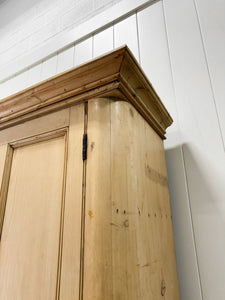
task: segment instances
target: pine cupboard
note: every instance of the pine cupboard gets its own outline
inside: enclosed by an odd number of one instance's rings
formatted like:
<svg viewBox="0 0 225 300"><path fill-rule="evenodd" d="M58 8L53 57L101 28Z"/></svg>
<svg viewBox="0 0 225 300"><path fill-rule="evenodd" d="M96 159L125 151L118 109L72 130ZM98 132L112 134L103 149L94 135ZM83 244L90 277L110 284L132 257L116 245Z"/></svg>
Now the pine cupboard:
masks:
<svg viewBox="0 0 225 300"><path fill-rule="evenodd" d="M0 300L128 300L180 300L175 256L173 232L163 143L166 129L173 121L130 51L127 47L122 47L106 55L43 82L5 99L0 102L0 262Z"/></svg>

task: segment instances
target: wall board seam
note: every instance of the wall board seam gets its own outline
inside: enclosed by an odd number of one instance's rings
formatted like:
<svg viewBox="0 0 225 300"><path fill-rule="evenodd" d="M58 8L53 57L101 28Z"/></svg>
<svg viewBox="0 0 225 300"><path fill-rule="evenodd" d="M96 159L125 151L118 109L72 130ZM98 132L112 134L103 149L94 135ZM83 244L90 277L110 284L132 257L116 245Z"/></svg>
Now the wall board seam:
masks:
<svg viewBox="0 0 225 300"><path fill-rule="evenodd" d="M204 56L205 61L208 75L210 84L210 88L212 93L213 102L215 106L215 110L217 118L218 125L220 133L224 151L225 151L225 143L221 126L220 121L220 119L218 111L217 103L213 85L210 69L207 54L206 48L203 35L202 30L198 8L196 2L196 0L193 0L194 8L196 13L198 25L199 27L200 37L201 39Z"/></svg>
<svg viewBox="0 0 225 300"><path fill-rule="evenodd" d="M53 56L69 47L79 43L110 26L134 14L138 9L138 11L147 7L159 0L133 0L131 5L128 0L124 0L119 3L114 5L105 11L95 16L87 21L76 27L72 29L68 32L62 31L57 36L51 37L55 40L48 41L41 47L16 59L9 63L1 65L0 79L0 83L4 82L34 66ZM15 70L12 74L10 71L11 69Z"/></svg>
<svg viewBox="0 0 225 300"><path fill-rule="evenodd" d="M166 37L167 48L169 60L170 70L172 80L172 84L174 97L176 111L177 117L177 121L178 135L181 154L182 163L182 167L185 180L184 185L185 183L186 194L188 202L189 213L191 229L191 234L193 239L194 247L195 258L195 262L197 266L197 274L199 281L200 290L200 294L202 299L203 300L203 295L201 279L200 274L199 261L198 257L197 250L195 235L193 223L193 217L191 207L189 190L188 183L187 173L186 169L185 160L183 149L183 144L182 146L180 132L181 132L180 127L179 117L177 105L177 100L175 82L174 78L172 65L172 61L169 42L167 25L166 20L166 16L164 4L164 0L162 0L162 9L164 22Z"/></svg>
<svg viewBox="0 0 225 300"><path fill-rule="evenodd" d="M203 296L203 291L201 279L201 274L199 264L199 260L198 256L197 245L195 235L194 225L193 220L193 215L192 211L190 198L191 198L189 191L188 179L187 174L185 161L185 157L183 149L183 145L181 145L182 162L184 167L185 184L188 201L188 205L190 214L191 223L193 242L194 240L195 253L197 268L198 272L199 284L200 288L200 292L202 300L204 299Z"/></svg>
<svg viewBox="0 0 225 300"><path fill-rule="evenodd" d="M138 59L140 64L141 64L141 60L140 49L140 41L139 30L138 19L137 12L135 13L136 25L137 40L137 42L138 46L137 44L138 50Z"/></svg>

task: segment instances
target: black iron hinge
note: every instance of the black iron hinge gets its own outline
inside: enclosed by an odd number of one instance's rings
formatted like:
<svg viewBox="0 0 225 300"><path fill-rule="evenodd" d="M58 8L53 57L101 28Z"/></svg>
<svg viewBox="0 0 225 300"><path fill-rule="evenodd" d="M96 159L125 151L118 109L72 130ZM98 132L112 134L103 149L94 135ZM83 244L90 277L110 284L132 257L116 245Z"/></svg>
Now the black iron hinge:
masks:
<svg viewBox="0 0 225 300"><path fill-rule="evenodd" d="M83 143L82 158L84 162L87 158L87 134L83 134Z"/></svg>

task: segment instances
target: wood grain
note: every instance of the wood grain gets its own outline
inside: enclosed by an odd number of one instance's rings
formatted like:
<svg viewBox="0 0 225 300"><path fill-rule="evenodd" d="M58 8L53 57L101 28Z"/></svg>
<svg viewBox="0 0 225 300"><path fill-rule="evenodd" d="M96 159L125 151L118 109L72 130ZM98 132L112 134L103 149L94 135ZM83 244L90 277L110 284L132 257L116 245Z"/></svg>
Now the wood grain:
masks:
<svg viewBox="0 0 225 300"><path fill-rule="evenodd" d="M8 127L22 122L28 118L33 118L45 114L53 109L58 110L80 102L84 102L90 99L90 93L94 99L100 96L104 98L109 96L114 98L115 90L119 90L122 98L126 97L146 119L155 129L160 136L164 138L166 128L172 123L172 119L154 90L152 86L135 59L128 47L124 46L112 52L71 70L56 76L21 92L4 99L0 103L0 128Z"/></svg>
<svg viewBox="0 0 225 300"><path fill-rule="evenodd" d="M36 289L45 280L45 284L49 286L45 291L36 293L38 298L74 299L78 299L79 295L80 246L81 226L82 180L83 165L82 158L82 139L84 128L84 103L67 109L38 118L17 126L2 130L0 134L0 163L0 178L2 182L0 197L0 220L2 226L4 214L4 207L7 200L5 219L3 229L3 241L0 245L4 257L0 256L0 264L2 268L0 279L8 274L6 278L2 279L2 296L14 298L17 292L22 294L23 299L30 299L30 293ZM16 262L16 252L10 252L8 243L13 244L18 243L19 235L23 240L19 249L21 258ZM13 148L16 155L22 153L18 163L14 156L13 172L11 176L9 188L10 193L7 199L7 193ZM29 280L29 267L26 263L26 258L34 252L34 261L31 266L36 278ZM40 206L36 215L40 217L40 221L35 217L31 220L33 212L33 204L24 209L29 197L34 201L35 211L38 202ZM18 275L20 267L24 278L20 280L15 288L9 291L10 284ZM18 226L18 230L26 225L26 221L32 222L30 228L24 231L24 237L16 233L15 226ZM37 261L44 255L42 249L47 249L49 263ZM39 241L35 242L38 246L35 252L31 243L31 233ZM63 139L57 147L51 146L52 142ZM13 268L10 261L16 265L16 273L12 276ZM50 273L42 273L45 266L52 275L47 279ZM37 229L39 222L43 222L39 233ZM61 151L60 157L53 155L59 147L58 156ZM62 174L58 174L61 164L63 164ZM44 221L44 217L49 218L50 225ZM50 202L48 205L43 202L47 197ZM26 184L33 188L23 190ZM62 182L53 181L61 176ZM40 239L40 233L46 231L45 235ZM27 287L27 293L23 288L23 281ZM62 189L58 196L53 192ZM52 212L48 211L49 206L54 206ZM46 190L48 183L50 187L49 194ZM17 197L21 198L22 203L16 201ZM8 241L4 236L6 230ZM15 223L12 219L12 213L15 218ZM52 157L49 149L53 150ZM36 287L33 280L37 280ZM52 235L48 240L48 234ZM23 175L18 174L21 170ZM17 176L21 177L18 182ZM53 219L52 213L56 214ZM36 190L35 196L32 192ZM23 217L19 220L21 213ZM51 220L55 222L53 226ZM51 199L51 190L53 194ZM46 295L44 293L52 293Z"/></svg>
<svg viewBox="0 0 225 300"><path fill-rule="evenodd" d="M1 145L0 148L0 182L2 182L2 178L4 170L5 161L7 149L7 144L3 145Z"/></svg>
<svg viewBox="0 0 225 300"><path fill-rule="evenodd" d="M12 167L8 191L7 203L1 241L0 264L0 298L5 299L54 299L56 291L58 260L58 253L60 230L60 219L63 188L65 141L64 137L60 137L23 147L17 148L14 150Z"/></svg>
<svg viewBox="0 0 225 300"><path fill-rule="evenodd" d="M112 206L110 192L111 179L110 176L110 153L111 149L110 144L110 100L104 99L96 99L88 102L88 142L86 192L85 230L84 271L83 300L104 299L114 299L112 290L113 286L112 275L113 277L112 266L112 243L111 234L112 228L110 224L112 211Z"/></svg>
<svg viewBox="0 0 225 300"><path fill-rule="evenodd" d="M1 159L2 161L2 167L0 171L1 180L0 195L0 240L1 238L3 225L5 213L5 209L7 200L8 188L11 170L12 158L13 154L13 150L11 146L7 145L3 146L5 147L2 146L0 151L0 155L2 155ZM3 161L4 159L4 163ZM4 170L3 168L4 166Z"/></svg>
<svg viewBox="0 0 225 300"><path fill-rule="evenodd" d="M63 109L63 110L40 117L23 123L16 126L13 126L3 130L0 130L0 145L3 145L7 143L12 143L22 139L25 139L32 136L39 135L43 133L60 129L60 128L69 126L69 109Z"/></svg>
<svg viewBox="0 0 225 300"><path fill-rule="evenodd" d="M163 143L161 139L129 103L104 99L96 99L89 102L88 119L88 128L89 144L87 170L85 236L84 275L84 282L83 299L105 299L138 300L161 299L180 300L176 264L170 206Z"/></svg>
<svg viewBox="0 0 225 300"><path fill-rule="evenodd" d="M82 140L84 128L84 103L71 108L70 113L70 123L68 139L68 155L66 183L65 205L64 224L63 242L62 263L60 293L60 299L71 299L75 300L79 299L79 287L80 265L80 250L81 228L82 183L83 162L82 161Z"/></svg>
<svg viewBox="0 0 225 300"><path fill-rule="evenodd" d="M10 144L14 149L10 180L4 170L5 186L9 186L0 255L0 298L21 299L36 299L123 300L144 300L155 299L179 300L179 290L177 278L172 226L162 138L172 119L128 48L123 47L104 56L55 77L6 99L0 103L0 129L0 145ZM84 132L88 134L88 150L87 161L82 161L82 136ZM6 192L2 204L2 208L6 200Z"/></svg>

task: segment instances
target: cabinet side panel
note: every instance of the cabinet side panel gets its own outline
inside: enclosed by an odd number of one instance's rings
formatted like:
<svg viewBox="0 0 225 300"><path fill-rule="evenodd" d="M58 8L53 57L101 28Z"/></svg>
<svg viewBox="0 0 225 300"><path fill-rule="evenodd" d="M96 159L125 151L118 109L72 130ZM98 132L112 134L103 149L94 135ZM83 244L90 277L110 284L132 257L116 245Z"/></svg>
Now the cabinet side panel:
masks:
<svg viewBox="0 0 225 300"><path fill-rule="evenodd" d="M139 250L139 220L141 207L139 204L142 200L143 195L138 196L138 180L142 180L140 169L141 165L138 150L138 143L143 137L137 140L136 129L137 124L135 110L132 106L125 102L116 101L111 103L111 194L113 206L112 215L112 224L113 266L112 270L113 274L113 291L114 299L127 299L125 300L147 299L142 292L141 287L142 283L140 273L140 268L146 268L146 261L140 267ZM148 299L150 299L151 294L148 294Z"/></svg>
<svg viewBox="0 0 225 300"><path fill-rule="evenodd" d="M149 250L152 254L152 258L156 263L157 271L160 277L161 294L165 293L165 299L174 300L180 299L176 262L173 231L171 210L168 187L167 173L163 143L161 139L146 122L144 122L146 143L145 150L145 190L146 191L145 202L149 211L148 219L150 220L149 224L146 219L146 229L147 233L146 239L150 245ZM152 233L152 238L148 234L149 229ZM146 249L146 245L144 243L142 247ZM157 299L161 299L159 295L157 295ZM144 235L141 240L144 241Z"/></svg>
<svg viewBox="0 0 225 300"><path fill-rule="evenodd" d="M92 105L93 111L89 108L88 130L89 134L89 150L87 176L85 251L84 265L85 271L84 292L84 299L147 300L151 299L158 300L164 298L170 300L180 300L176 266L173 233L165 161L163 143L161 139L129 103L118 101L103 102L102 100L96 100Z"/></svg>
<svg viewBox="0 0 225 300"><path fill-rule="evenodd" d="M70 122L68 140L68 152L67 175L66 186L65 203L64 226L62 258L61 282L60 289L60 299L77 300L79 296L79 285L80 263L80 249L81 227L81 214L82 192L82 174L83 170L82 151L82 138L84 130L84 104L74 106L70 110Z"/></svg>
<svg viewBox="0 0 225 300"><path fill-rule="evenodd" d="M123 299L140 299L144 300L153 299L162 299L162 296L170 300L175 300L180 299L177 275L170 205L169 198L163 143L161 139L129 103L123 102L112 102L111 107L111 154L112 202L116 205L118 212L115 216L115 224L119 225L120 231L113 231L112 239L114 247L113 253L114 269L114 274L119 270L123 277L123 282L127 289L122 295L118 295ZM114 286L114 292L124 289L122 283L115 274ZM126 224L126 228L122 227Z"/></svg>

